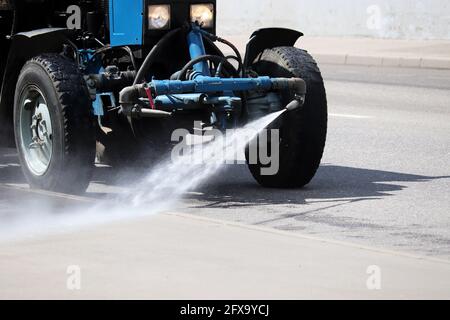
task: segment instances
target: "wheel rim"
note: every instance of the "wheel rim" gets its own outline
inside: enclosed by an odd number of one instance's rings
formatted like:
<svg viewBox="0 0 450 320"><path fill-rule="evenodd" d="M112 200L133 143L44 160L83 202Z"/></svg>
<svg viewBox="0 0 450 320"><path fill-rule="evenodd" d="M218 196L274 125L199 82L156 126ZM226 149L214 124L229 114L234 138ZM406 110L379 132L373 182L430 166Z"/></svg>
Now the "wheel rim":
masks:
<svg viewBox="0 0 450 320"><path fill-rule="evenodd" d="M20 116L19 120L20 128L20 146L24 155L26 164L32 173L38 176L44 175L48 170L52 158L53 148L53 135L51 119L49 109L46 101L41 91L35 86L27 86L24 90L21 96L20 105Z"/></svg>

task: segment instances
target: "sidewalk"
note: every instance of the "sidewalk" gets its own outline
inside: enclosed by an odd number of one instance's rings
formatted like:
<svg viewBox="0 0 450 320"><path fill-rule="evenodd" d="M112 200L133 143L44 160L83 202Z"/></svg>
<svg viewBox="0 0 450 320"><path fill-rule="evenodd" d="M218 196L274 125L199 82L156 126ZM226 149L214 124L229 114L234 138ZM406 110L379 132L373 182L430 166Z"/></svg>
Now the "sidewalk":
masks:
<svg viewBox="0 0 450 320"><path fill-rule="evenodd" d="M321 239L317 239L274 230L200 218L181 214L163 214L132 221L111 224L75 233L38 238L21 242L0 244L0 299L252 299L450 299L450 266L449 262ZM69 290L67 284L74 276L69 270L79 270L80 290ZM367 283L371 284L369 271L379 272L380 290L369 290ZM22 197L29 198L45 196L41 194L24 193ZM67 198L67 205L77 205L77 199ZM5 198L10 198L9 192L7 188L1 192ZM65 199L59 197L54 200L59 203Z"/></svg>
<svg viewBox="0 0 450 320"><path fill-rule="evenodd" d="M382 39L360 38L342 38L310 37L304 36L297 42L297 46L308 50L316 59L321 64L358 65L369 66L401 67L418 68L445 69L450 69L450 41L431 40L427 41L413 40L396 40ZM225 37L237 45L243 52L249 36L245 36L231 36Z"/></svg>

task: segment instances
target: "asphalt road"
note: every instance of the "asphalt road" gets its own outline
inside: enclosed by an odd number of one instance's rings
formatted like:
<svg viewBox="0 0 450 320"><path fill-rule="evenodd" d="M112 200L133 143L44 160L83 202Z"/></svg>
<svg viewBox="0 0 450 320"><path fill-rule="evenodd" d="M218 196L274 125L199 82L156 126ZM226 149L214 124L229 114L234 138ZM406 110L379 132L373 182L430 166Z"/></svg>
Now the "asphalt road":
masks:
<svg viewBox="0 0 450 320"><path fill-rule="evenodd" d="M322 66L326 84L330 111L328 142L322 166L313 182L305 190L268 190L257 187L244 168L233 168L224 176L215 178L203 188L201 194L192 196L186 211L204 216L230 220L306 234L342 240L426 255L450 258L450 72L437 70L399 69L335 66Z"/></svg>
<svg viewBox="0 0 450 320"><path fill-rule="evenodd" d="M169 210L210 218L278 229L304 235L308 235L446 259L450 258L450 72L435 70L372 68L322 65L328 94L330 114L328 141L322 166L313 182L303 190L279 190L263 189L256 184L244 166L229 166L226 173L215 177L200 188L186 195L185 199ZM16 224L39 224L46 219L33 219L31 213L24 214L21 192L9 189L11 185L22 187L24 183L14 150L2 149L0 156L0 185L8 185L0 194L0 219L6 227L12 218L23 215L23 219L14 220ZM110 168L98 168L87 197L94 200L122 190L132 184L133 179L115 176ZM55 205L61 211L74 204L61 197ZM41 211L39 199L33 198L27 206ZM138 177L145 172L137 172Z"/></svg>

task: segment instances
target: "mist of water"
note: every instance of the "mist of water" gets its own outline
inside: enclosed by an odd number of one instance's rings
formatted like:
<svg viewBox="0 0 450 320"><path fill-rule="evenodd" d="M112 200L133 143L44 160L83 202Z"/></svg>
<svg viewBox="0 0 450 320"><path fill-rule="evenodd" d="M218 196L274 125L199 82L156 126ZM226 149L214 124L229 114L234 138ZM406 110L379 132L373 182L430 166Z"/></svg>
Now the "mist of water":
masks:
<svg viewBox="0 0 450 320"><path fill-rule="evenodd" d="M196 187L221 170L224 166L225 160L234 156L232 153L237 150L243 150L248 143L255 138L262 130L268 126L281 115L285 111L281 111L267 116L249 124L240 130L232 131L231 135L217 137L214 141L206 145L202 145L197 148L192 148L190 153L172 161L168 161L155 169L147 176L130 192L125 195L125 199L130 199L133 207L139 207L146 204L158 203L163 206L172 201L166 200L168 197L174 200L178 200L183 194Z"/></svg>
<svg viewBox="0 0 450 320"><path fill-rule="evenodd" d="M64 214L48 205L42 202L22 205L14 204L12 209L22 213L0 224L0 238L19 238L25 236L45 234L64 231L70 231L74 229L94 226L106 223L137 218L160 213L174 209L185 193L194 189L222 170L225 166L225 159L231 156L230 152L241 150L263 130L279 117L285 111L280 111L250 123L242 129L233 131L231 135L217 137L211 142L200 147L194 147L186 154L175 159L169 159L154 168L125 192L120 194L77 209L69 210L65 209ZM40 208L37 213L34 207Z"/></svg>

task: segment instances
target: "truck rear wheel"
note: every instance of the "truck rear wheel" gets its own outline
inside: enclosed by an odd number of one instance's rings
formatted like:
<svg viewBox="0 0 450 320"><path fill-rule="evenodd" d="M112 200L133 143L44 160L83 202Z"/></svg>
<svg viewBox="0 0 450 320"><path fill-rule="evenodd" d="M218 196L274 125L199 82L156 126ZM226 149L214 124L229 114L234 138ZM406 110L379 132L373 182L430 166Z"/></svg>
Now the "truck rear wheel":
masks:
<svg viewBox="0 0 450 320"><path fill-rule="evenodd" d="M27 62L20 73L16 88L14 108L14 126L16 143L24 175L32 188L75 194L83 193L89 185L94 165L96 145L90 98L82 76L75 63L60 55L54 54L46 54L34 58Z"/></svg>
<svg viewBox="0 0 450 320"><path fill-rule="evenodd" d="M297 77L304 79L307 85L306 101L302 108L286 114L270 128L280 130L279 171L274 175L262 175L261 170L264 166L260 164L249 164L250 171L255 178L262 186L278 188L300 188L310 183L320 165L325 146L327 131L327 123L328 119L326 94L323 79L315 61L306 51L291 47L280 47L272 49L265 50L255 62L251 68L261 76L280 77L290 78ZM286 92L280 95L284 107L293 99L292 93ZM269 134L268 144L271 143Z"/></svg>

